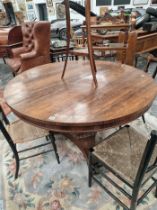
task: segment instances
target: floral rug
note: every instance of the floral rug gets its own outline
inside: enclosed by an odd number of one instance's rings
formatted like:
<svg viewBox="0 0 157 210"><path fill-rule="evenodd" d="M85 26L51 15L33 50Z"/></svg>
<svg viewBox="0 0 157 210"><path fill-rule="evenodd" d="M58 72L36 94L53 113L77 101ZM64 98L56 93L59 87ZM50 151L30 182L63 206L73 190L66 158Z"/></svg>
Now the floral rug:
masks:
<svg viewBox="0 0 157 210"><path fill-rule="evenodd" d="M10 113L10 109L9 108L6 104L3 97L3 91L5 86L8 82L13 77L11 73L10 68L5 64L1 63L1 59L0 61L0 103L3 108L3 109L5 113L6 114Z"/></svg>
<svg viewBox="0 0 157 210"><path fill-rule="evenodd" d="M88 187L88 174L87 163L79 149L67 139L61 135L56 136L57 141L56 141L61 162L59 165L57 162L53 151L33 158L21 161L19 176L18 180L14 180L15 164L10 148L4 139L2 135L0 135L0 149L1 147L0 159L0 210L124 210L94 182L91 188ZM146 113L146 119L147 123L145 126L140 118L131 124L145 135L147 135L151 129L157 128L156 122L156 118ZM157 201L154 197L154 192L152 191L143 201L137 209L138 210L157 210ZM107 131L102 131L96 137L97 141L104 139L107 134ZM123 198L121 199L128 204L128 200ZM34 141L31 145L39 143ZM116 192L117 196L120 193ZM39 140L43 141L44 139Z"/></svg>

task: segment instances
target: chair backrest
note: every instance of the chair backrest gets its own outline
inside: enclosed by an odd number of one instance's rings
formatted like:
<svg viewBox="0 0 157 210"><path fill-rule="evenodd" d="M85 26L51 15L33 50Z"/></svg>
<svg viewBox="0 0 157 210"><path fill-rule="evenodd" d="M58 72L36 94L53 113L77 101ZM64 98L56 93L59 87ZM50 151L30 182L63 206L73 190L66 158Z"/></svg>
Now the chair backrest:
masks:
<svg viewBox="0 0 157 210"><path fill-rule="evenodd" d="M33 22L27 22L22 24L22 26L23 46L12 50L12 52L10 58L6 62L12 69L15 75L16 75L36 66L42 65L45 64L50 63L50 22L46 21L39 21L35 22L31 21Z"/></svg>
<svg viewBox="0 0 157 210"><path fill-rule="evenodd" d="M151 173L153 170L157 169L157 154L155 154L157 143L157 131L153 130L151 133L151 137L150 138L147 142L142 158L142 159L139 166L136 177L135 181L135 185L137 188L140 187L141 183L142 183L143 179L147 173ZM137 193L136 192L132 192L135 193ZM136 189L134 190L136 191Z"/></svg>
<svg viewBox="0 0 157 210"><path fill-rule="evenodd" d="M23 39L22 34L21 26L19 24L18 26L14 26L13 29L12 27L8 34L8 45L14 44L15 43L22 42Z"/></svg>
<svg viewBox="0 0 157 210"><path fill-rule="evenodd" d="M50 44L50 22L46 21L40 21L36 22L27 22L22 24L23 43L23 47L24 47L26 52L35 51L38 55L42 55L49 54Z"/></svg>
<svg viewBox="0 0 157 210"><path fill-rule="evenodd" d="M135 31L127 32L129 33L121 31L119 35L119 43L123 43L122 42L126 44L126 50L119 52L117 57L118 59L116 60L119 60L128 65L131 65L130 61L130 57L132 57L133 56L136 49L136 45L137 33Z"/></svg>
<svg viewBox="0 0 157 210"><path fill-rule="evenodd" d="M129 34L127 44L128 44L126 54L126 58L125 63L129 65L133 65L135 58L136 49L137 45L136 46L137 42L137 35L136 31L131 31L133 32L129 32Z"/></svg>

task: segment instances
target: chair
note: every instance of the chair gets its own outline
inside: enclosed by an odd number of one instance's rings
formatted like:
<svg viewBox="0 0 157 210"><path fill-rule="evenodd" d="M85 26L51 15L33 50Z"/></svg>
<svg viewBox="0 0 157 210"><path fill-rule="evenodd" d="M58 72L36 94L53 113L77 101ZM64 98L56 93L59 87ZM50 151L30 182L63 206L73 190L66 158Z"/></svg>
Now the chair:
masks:
<svg viewBox="0 0 157 210"><path fill-rule="evenodd" d="M28 69L39 65L46 64L50 62L50 57L49 53L50 47L50 23L46 21L39 21L37 22L27 22L23 24L22 25L23 45L22 47L18 48L12 50L12 53L11 58L7 59L6 62L12 69L12 70L15 75L20 73Z"/></svg>
<svg viewBox="0 0 157 210"><path fill-rule="evenodd" d="M153 51L147 54L141 54L137 53L135 59L136 57L135 66L137 66L138 62L138 58L140 57L146 60L147 61L144 71L147 72L148 72L150 64L153 62L157 62L157 57L153 55ZM155 79L157 72L157 66L154 71L152 73L152 78Z"/></svg>
<svg viewBox="0 0 157 210"><path fill-rule="evenodd" d="M152 62L157 62L157 56L156 58L153 54L149 53L148 55L142 54L137 54L136 57L135 66L137 66L138 61L138 57L139 57L143 58L147 60L146 66L144 70L147 74L148 73L149 67ZM155 79L157 72L157 65L154 70L151 74L152 78ZM146 116L142 115L142 119L145 124L146 122L145 117Z"/></svg>
<svg viewBox="0 0 157 210"><path fill-rule="evenodd" d="M22 35L21 26L13 26L15 27L5 28L0 28L0 57L5 58L3 57L8 57L11 53L12 48L18 47L22 45Z"/></svg>
<svg viewBox="0 0 157 210"><path fill-rule="evenodd" d="M16 163L15 179L19 178L18 177L20 165L20 160L25 160L23 159L31 158L38 155L53 151L54 150L56 158L58 163L60 163L59 156L57 150L57 148L55 142L55 138L52 132L50 130L49 132L43 129L38 128L27 123L21 120L18 120L12 123L11 124L5 115L2 108L0 106L0 112L1 116L0 123L0 129L12 150ZM23 149L19 151L17 151L17 144L20 144L29 142L43 137L46 137L47 142L45 143L39 144L35 146L28 148ZM23 152L23 153L38 148L52 143L53 149L49 148L40 152L32 154L28 156L19 157L19 154Z"/></svg>
<svg viewBox="0 0 157 210"><path fill-rule="evenodd" d="M157 180L154 176L157 169L157 131L151 131L151 137L149 140L134 129L129 126L125 126L107 138L102 142L96 145L89 153L89 188L92 184L92 180L96 181L108 194L126 210L135 210L137 206L154 187L156 187L155 197L157 197ZM118 189L117 196L121 193L131 202L130 207L123 203L108 187L104 185L105 181L109 182L114 187ZM151 179L152 181L151 186L148 187L143 194L138 197L140 189ZM119 186L119 181L116 181L119 180L125 184L125 187ZM129 189L130 188L128 192L126 187L126 185ZM106 172L110 171L110 175ZM111 173L112 175L114 178L111 178ZM117 178L115 182L115 177Z"/></svg>
<svg viewBox="0 0 157 210"><path fill-rule="evenodd" d="M111 57L112 57L116 55L116 59L117 61L121 61L123 64L125 61L125 57L127 48L126 41L126 33L120 30L119 35L118 43L108 43L105 45L101 44L103 43L98 44L94 44L95 41L94 38L92 38L93 44L92 46L94 51L94 58ZM83 44L82 42L82 46L80 45L77 46L73 49L69 51L70 52L68 53L76 56L89 57L88 49L86 45L86 47L83 47L84 42ZM83 43L83 38L82 41ZM80 41L79 39L78 41ZM107 51L107 55L106 53Z"/></svg>
<svg viewBox="0 0 157 210"><path fill-rule="evenodd" d="M147 64L145 70L145 72L148 72L149 67L151 62L157 62L157 56L156 58L153 54L149 54L147 57ZM155 78L157 73L157 66L152 74L152 78Z"/></svg>

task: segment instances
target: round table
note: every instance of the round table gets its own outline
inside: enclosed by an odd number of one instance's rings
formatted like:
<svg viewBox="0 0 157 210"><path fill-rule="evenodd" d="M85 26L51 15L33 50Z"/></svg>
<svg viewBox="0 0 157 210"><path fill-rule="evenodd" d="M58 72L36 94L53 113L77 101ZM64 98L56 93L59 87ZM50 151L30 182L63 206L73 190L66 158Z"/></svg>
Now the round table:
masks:
<svg viewBox="0 0 157 210"><path fill-rule="evenodd" d="M100 61L96 61L98 87L95 88L92 77L90 66L88 61L69 61L68 64L66 73L62 81L61 76L64 63L53 63L39 66L26 71L19 75L9 82L4 91L4 96L7 103L13 112L20 118L27 122L37 126L57 132L63 133L67 136L86 154L89 148L94 145L94 139L96 132L100 130L118 126L125 124L137 118L146 112L151 105L157 93L157 86L154 80L144 72L130 66L122 64Z"/></svg>

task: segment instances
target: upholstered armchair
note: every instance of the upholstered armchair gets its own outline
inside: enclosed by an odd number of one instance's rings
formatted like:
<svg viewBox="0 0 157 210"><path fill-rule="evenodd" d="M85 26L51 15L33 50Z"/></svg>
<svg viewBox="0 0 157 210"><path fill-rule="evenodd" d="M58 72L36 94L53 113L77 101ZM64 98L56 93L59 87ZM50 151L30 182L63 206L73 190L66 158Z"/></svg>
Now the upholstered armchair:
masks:
<svg viewBox="0 0 157 210"><path fill-rule="evenodd" d="M23 45L23 46L18 48L12 49L12 51L9 59L6 60L6 63L12 68L13 72L15 75L20 73L30 68L40 65L45 64L50 62L50 57L49 53L50 47L50 23L46 21L40 21L36 22L27 22L22 25Z"/></svg>
<svg viewBox="0 0 157 210"><path fill-rule="evenodd" d="M4 58L5 57L9 55L10 55L10 50L16 47L18 47L22 45L22 35L21 26L17 25L19 26L9 27L8 28L4 27L0 28L0 57Z"/></svg>

